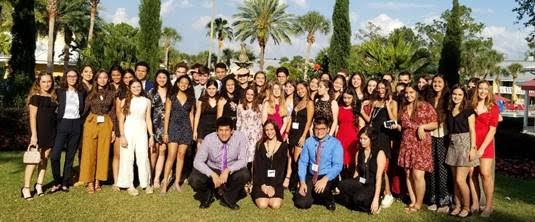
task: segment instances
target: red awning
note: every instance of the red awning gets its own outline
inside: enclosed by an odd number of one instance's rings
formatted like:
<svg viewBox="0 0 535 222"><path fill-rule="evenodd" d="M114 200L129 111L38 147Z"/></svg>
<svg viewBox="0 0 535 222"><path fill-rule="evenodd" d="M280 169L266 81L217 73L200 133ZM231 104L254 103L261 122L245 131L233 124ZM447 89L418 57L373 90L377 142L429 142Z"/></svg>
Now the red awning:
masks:
<svg viewBox="0 0 535 222"><path fill-rule="evenodd" d="M522 87L520 88L523 90L535 90L535 79L534 79L524 82L517 84ZM531 92L530 93L531 95Z"/></svg>
<svg viewBox="0 0 535 222"><path fill-rule="evenodd" d="M510 99L504 97L496 94L494 96L495 100L500 100L506 103L511 101L510 100Z"/></svg>

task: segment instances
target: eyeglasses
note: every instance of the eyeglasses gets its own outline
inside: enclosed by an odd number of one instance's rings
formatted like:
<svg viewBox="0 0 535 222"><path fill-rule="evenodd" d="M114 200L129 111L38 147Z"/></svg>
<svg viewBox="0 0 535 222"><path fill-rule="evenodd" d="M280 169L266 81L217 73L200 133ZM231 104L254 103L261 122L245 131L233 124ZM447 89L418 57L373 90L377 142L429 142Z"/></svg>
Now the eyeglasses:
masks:
<svg viewBox="0 0 535 222"><path fill-rule="evenodd" d="M318 128L319 127L314 127L313 130L318 131L324 131L328 128L324 127Z"/></svg>

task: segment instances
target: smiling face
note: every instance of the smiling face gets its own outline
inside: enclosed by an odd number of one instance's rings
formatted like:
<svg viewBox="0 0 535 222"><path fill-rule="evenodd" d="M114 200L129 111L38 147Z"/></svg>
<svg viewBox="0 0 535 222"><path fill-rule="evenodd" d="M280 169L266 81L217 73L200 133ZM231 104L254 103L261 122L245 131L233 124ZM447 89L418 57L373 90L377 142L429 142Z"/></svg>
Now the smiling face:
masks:
<svg viewBox="0 0 535 222"><path fill-rule="evenodd" d="M114 84L119 84L121 80L121 76L122 77L120 72L117 70L113 70L111 73L111 79Z"/></svg>
<svg viewBox="0 0 535 222"><path fill-rule="evenodd" d="M132 74L128 72L124 74L123 79L124 84L128 86L133 79L134 79L134 75L132 75Z"/></svg>
<svg viewBox="0 0 535 222"><path fill-rule="evenodd" d="M156 82L158 86L163 88L167 84L168 78L166 74L164 73L158 73L158 75L156 77Z"/></svg>
<svg viewBox="0 0 535 222"><path fill-rule="evenodd" d="M323 81L319 83L318 86L317 94L320 96L322 96L326 95L329 89L325 84Z"/></svg>
<svg viewBox="0 0 535 222"><path fill-rule="evenodd" d="M417 96L417 93L415 89L411 87L406 87L405 90L405 97L407 101L407 102L412 103L416 100Z"/></svg>
<svg viewBox="0 0 535 222"><path fill-rule="evenodd" d="M343 91L344 87L344 83L342 79L340 78L336 78L334 82L333 83L333 87L336 92L340 92Z"/></svg>
<svg viewBox="0 0 535 222"><path fill-rule="evenodd" d="M311 91L314 92L318 90L319 80L315 78L311 80L309 86Z"/></svg>
<svg viewBox="0 0 535 222"><path fill-rule="evenodd" d="M272 87L272 96L275 98L277 98L281 97L282 93L282 90L280 85L278 84L274 84Z"/></svg>
<svg viewBox="0 0 535 222"><path fill-rule="evenodd" d="M68 86L74 87L76 85L78 78L78 76L76 72L71 70L72 71L67 72L66 75L66 79Z"/></svg>
<svg viewBox="0 0 535 222"><path fill-rule="evenodd" d="M276 138L276 133L274 125L270 123L269 123L265 125L264 130L264 131L266 135L269 140L272 140Z"/></svg>
<svg viewBox="0 0 535 222"><path fill-rule="evenodd" d="M178 89L183 92L187 92L186 91L189 87L190 86L190 82L188 78L183 78L185 77L181 78L177 85L178 85Z"/></svg>
<svg viewBox="0 0 535 222"><path fill-rule="evenodd" d="M99 87L105 87L108 83L109 78L107 73L105 72L100 72L97 77L97 83Z"/></svg>
<svg viewBox="0 0 535 222"><path fill-rule="evenodd" d="M216 133L221 142L225 143L228 142L228 141L232 135L233 131L230 126L219 126L217 129Z"/></svg>
<svg viewBox="0 0 535 222"><path fill-rule="evenodd" d="M442 92L442 91L444 88L444 79L442 77L438 76L437 76L433 78L432 83L432 87L435 92Z"/></svg>
<svg viewBox="0 0 535 222"><path fill-rule="evenodd" d="M427 84L427 80L424 78L420 78L419 77L418 82L417 84L419 89L422 90Z"/></svg>
<svg viewBox="0 0 535 222"><path fill-rule="evenodd" d="M227 92L233 94L235 90L235 82L234 80L230 80L230 79L226 81L225 87Z"/></svg>
<svg viewBox="0 0 535 222"><path fill-rule="evenodd" d="M265 84L266 78L265 74L261 73L257 73L254 79L256 85L259 86L263 86Z"/></svg>
<svg viewBox="0 0 535 222"><path fill-rule="evenodd" d="M370 80L369 82L368 80L367 89L368 94L372 94L377 86L377 82L374 80Z"/></svg>
<svg viewBox="0 0 535 222"><path fill-rule="evenodd" d="M315 124L313 128L314 136L321 140L322 139L327 135L329 131L329 127L325 124Z"/></svg>
<svg viewBox="0 0 535 222"><path fill-rule="evenodd" d="M383 82L379 82L381 83L378 83L376 88L379 98L383 99L386 98L386 87L384 83Z"/></svg>
<svg viewBox="0 0 535 222"><path fill-rule="evenodd" d="M277 73L277 80L282 84L286 84L288 78L286 74L284 72L281 72Z"/></svg>
<svg viewBox="0 0 535 222"><path fill-rule="evenodd" d="M480 100L484 100L488 97L489 91L489 86L487 82L482 82L477 85L477 91L478 99Z"/></svg>
<svg viewBox="0 0 535 222"><path fill-rule="evenodd" d="M215 71L215 75L218 80L222 80L226 75L226 69L222 68L216 68Z"/></svg>
<svg viewBox="0 0 535 222"><path fill-rule="evenodd" d="M49 92L52 87L52 81L53 83L52 76L48 74L45 75L42 75L39 80L39 88L41 89L41 93Z"/></svg>
<svg viewBox="0 0 535 222"><path fill-rule="evenodd" d="M87 66L83 68L82 72L82 76L83 80L87 81L88 82L92 80L93 76L93 71L91 67Z"/></svg>
<svg viewBox="0 0 535 222"><path fill-rule="evenodd" d="M245 96L247 102L251 103L253 102L255 98L255 94L253 89L247 89Z"/></svg>
<svg viewBox="0 0 535 222"><path fill-rule="evenodd" d="M296 89L298 97L303 98L304 98L309 95L308 94L307 87L303 84L299 84L295 87L298 89Z"/></svg>
<svg viewBox="0 0 535 222"><path fill-rule="evenodd" d="M455 105L460 104L461 104L464 98L464 94L463 90L459 88L455 88L452 92L451 96L452 100L452 101Z"/></svg>
<svg viewBox="0 0 535 222"><path fill-rule="evenodd" d="M289 81L288 83L287 81L286 86L284 90L286 94L286 95L290 96L290 95L294 94L295 90L295 88Z"/></svg>
<svg viewBox="0 0 535 222"><path fill-rule="evenodd" d="M215 85L211 85L206 88L206 93L207 93L209 97L214 97L216 95L217 91L217 87Z"/></svg>
<svg viewBox="0 0 535 222"><path fill-rule="evenodd" d="M187 69L184 67L178 67L175 71L176 78L178 78L187 74Z"/></svg>
<svg viewBox="0 0 535 222"><path fill-rule="evenodd" d="M133 82L130 86L130 91L133 96L138 96L140 95L142 90L142 86L140 82L136 81L137 82Z"/></svg>
<svg viewBox="0 0 535 222"><path fill-rule="evenodd" d="M149 68L143 65L138 65L135 69L135 76L141 81L145 80L147 75L148 69Z"/></svg>
<svg viewBox="0 0 535 222"><path fill-rule="evenodd" d="M351 80L351 83L354 88L360 88L362 84L362 80L360 76L358 75L354 75Z"/></svg>

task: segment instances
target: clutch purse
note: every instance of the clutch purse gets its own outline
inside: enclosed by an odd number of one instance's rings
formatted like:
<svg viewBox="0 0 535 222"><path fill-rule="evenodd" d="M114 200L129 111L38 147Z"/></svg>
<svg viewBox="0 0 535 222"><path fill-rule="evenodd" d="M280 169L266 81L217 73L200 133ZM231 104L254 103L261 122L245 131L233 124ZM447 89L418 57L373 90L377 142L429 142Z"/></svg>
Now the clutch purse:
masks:
<svg viewBox="0 0 535 222"><path fill-rule="evenodd" d="M29 145L26 151L24 152L23 161L24 164L39 164L41 160L41 155L38 146L34 145Z"/></svg>

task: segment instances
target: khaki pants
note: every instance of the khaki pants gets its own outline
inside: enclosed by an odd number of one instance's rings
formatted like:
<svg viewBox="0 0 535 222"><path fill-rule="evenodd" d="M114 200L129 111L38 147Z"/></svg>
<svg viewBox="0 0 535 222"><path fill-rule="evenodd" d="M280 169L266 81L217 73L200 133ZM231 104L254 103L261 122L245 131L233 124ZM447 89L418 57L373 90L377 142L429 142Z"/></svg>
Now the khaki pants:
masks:
<svg viewBox="0 0 535 222"><path fill-rule="evenodd" d="M92 183L95 179L106 182L108 174L107 170L108 170L111 136L113 128L113 124L109 115L104 115L104 123L97 123L97 115L90 113L84 124L82 154L80 168L80 176L79 181L88 183Z"/></svg>

